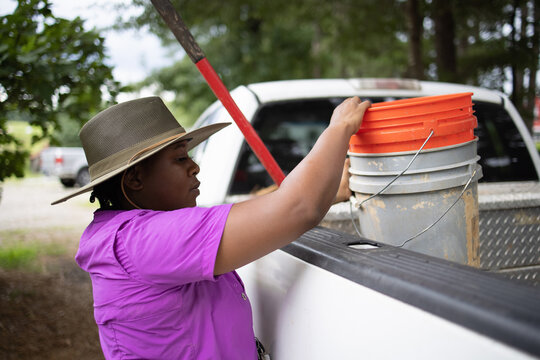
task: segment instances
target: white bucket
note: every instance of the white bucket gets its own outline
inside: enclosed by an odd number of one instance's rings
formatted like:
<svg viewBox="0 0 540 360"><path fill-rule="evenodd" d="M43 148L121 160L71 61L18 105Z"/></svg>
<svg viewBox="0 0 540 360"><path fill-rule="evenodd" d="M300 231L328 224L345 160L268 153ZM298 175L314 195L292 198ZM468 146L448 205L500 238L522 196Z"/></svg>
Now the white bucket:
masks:
<svg viewBox="0 0 540 360"><path fill-rule="evenodd" d="M464 264L478 266L478 241L479 237L477 181L481 176L481 168L477 163L479 158L476 151L477 139L460 144L425 150L420 153L406 172L401 176L381 194L362 204L359 210L360 231L366 238ZM357 200L361 202L382 189L404 170L416 153L415 151L399 152L398 153L374 154L349 153L351 161L351 172L350 186ZM467 188L462 195L463 188L467 184Z"/></svg>

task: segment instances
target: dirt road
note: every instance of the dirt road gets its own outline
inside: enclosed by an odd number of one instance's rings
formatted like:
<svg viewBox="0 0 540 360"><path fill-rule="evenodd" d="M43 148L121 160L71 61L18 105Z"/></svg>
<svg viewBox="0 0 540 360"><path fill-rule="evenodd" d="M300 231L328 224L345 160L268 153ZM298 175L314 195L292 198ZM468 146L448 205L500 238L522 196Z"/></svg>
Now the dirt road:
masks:
<svg viewBox="0 0 540 360"><path fill-rule="evenodd" d="M4 183L2 199L0 203L0 230L31 229L56 227L79 228L83 229L91 220L94 206L89 203L89 194L84 194L58 205L51 206L49 203L74 190L64 188L56 178L40 176L28 178L21 180L11 180Z"/></svg>

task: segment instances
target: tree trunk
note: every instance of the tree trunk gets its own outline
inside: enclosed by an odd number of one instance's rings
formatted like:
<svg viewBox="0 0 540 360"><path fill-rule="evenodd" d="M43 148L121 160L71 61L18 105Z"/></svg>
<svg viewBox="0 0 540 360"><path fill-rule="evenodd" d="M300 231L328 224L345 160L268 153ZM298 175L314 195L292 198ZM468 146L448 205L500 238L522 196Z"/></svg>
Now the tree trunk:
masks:
<svg viewBox="0 0 540 360"><path fill-rule="evenodd" d="M529 130L531 130L533 125L535 100L537 93L537 82L538 62L540 55L540 0L531 0L531 16L533 20L532 26L533 32L531 38L531 57L529 63L529 85L526 97L526 106L524 119Z"/></svg>
<svg viewBox="0 0 540 360"><path fill-rule="evenodd" d="M424 77L424 66L422 56L422 46L423 24L423 17L420 13L419 8L419 0L408 0L406 5L407 23L409 39L409 73L411 77L422 80Z"/></svg>
<svg viewBox="0 0 540 360"><path fill-rule="evenodd" d="M458 80L457 71L455 36L455 24L451 1L443 0L432 0L433 17L435 28L435 39L436 61L438 77L439 81L445 81L454 82Z"/></svg>
<svg viewBox="0 0 540 360"><path fill-rule="evenodd" d="M320 78L322 74L321 63L321 47L322 31L319 23L314 21L313 25L314 29L314 34L311 43L311 54L313 63L312 74L313 78Z"/></svg>
<svg viewBox="0 0 540 360"><path fill-rule="evenodd" d="M520 0L513 0L513 8L510 21L511 29L511 47L510 51L512 55L511 59L512 77L512 90L511 99L520 114L525 118L524 101L524 71L522 45L524 40L523 37L524 22L526 22L526 17L523 16L521 5L522 1Z"/></svg>

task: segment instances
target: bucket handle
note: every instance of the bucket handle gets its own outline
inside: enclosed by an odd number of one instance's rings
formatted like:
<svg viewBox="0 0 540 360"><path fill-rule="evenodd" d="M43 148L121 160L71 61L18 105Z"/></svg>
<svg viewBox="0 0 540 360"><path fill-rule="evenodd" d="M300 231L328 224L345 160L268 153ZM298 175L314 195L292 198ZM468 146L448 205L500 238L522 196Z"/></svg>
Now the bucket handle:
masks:
<svg viewBox="0 0 540 360"><path fill-rule="evenodd" d="M363 200L363 201L358 204L354 205L358 210L364 203L381 194L387 189L400 177L411 167L414 161L423 149L434 133L435 132L432 128L428 137L420 148L415 154L408 164L405 169L392 179L389 183L376 193ZM351 205L353 201L352 199L354 199L355 204L356 203L356 199L352 195L351 198Z"/></svg>
<svg viewBox="0 0 540 360"><path fill-rule="evenodd" d="M477 168L475 168L471 175L469 179L463 188L461 192L454 202L449 206L445 212L441 214L437 220L436 220L430 225L415 235L406 240L400 245L396 245L396 247L403 247L405 244L421 235L430 229L438 223L454 206L461 198L474 178L476 174L477 170Z"/></svg>
<svg viewBox="0 0 540 360"><path fill-rule="evenodd" d="M353 205L357 210L366 202L383 193L387 189L412 166L412 164L423 149L434 133L432 128L430 134L423 144L410 161L404 170L401 172L385 186L375 194L370 196L359 203L354 196L350 196L350 215L353 226L358 236L363 237L355 222L353 214ZM477 172L476 166L469 179L456 199L432 224L406 240L399 245L395 245L395 247L403 247L407 243L426 232L438 223L457 203L461 198L474 178Z"/></svg>

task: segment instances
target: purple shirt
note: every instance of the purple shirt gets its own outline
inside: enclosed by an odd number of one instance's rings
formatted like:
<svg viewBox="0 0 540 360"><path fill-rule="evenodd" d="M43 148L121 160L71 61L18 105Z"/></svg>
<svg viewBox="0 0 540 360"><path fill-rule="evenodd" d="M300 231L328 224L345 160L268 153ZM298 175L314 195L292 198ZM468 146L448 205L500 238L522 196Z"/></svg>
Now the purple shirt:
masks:
<svg viewBox="0 0 540 360"><path fill-rule="evenodd" d="M129 211L97 211L92 222L82 235L76 260L80 267L90 273L93 289L95 319L99 329L100 341L105 357L111 359L257 359L253 330L251 307L242 283L235 271L215 277L213 271L217 252L231 204L207 208L188 208L172 211L133 210Z"/></svg>

